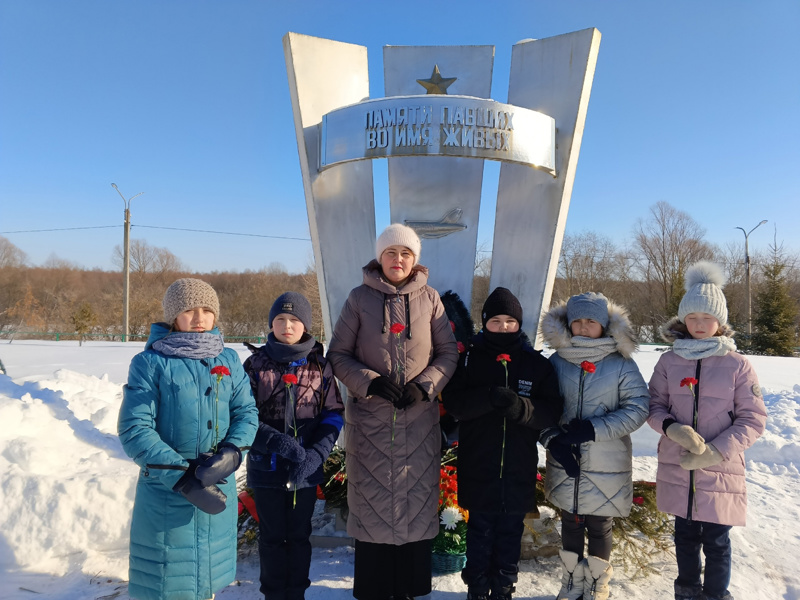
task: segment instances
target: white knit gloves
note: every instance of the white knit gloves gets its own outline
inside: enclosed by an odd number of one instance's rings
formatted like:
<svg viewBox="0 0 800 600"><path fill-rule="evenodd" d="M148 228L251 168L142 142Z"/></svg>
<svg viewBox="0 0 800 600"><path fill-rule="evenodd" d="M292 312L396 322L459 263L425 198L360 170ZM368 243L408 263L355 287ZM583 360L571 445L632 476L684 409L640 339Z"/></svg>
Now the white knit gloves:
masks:
<svg viewBox="0 0 800 600"><path fill-rule="evenodd" d="M682 456L680 460L680 464L683 469L688 470L704 469L723 462L723 457L719 451L711 444L705 444L705 451L701 454L695 454L689 453Z"/></svg>
<svg viewBox="0 0 800 600"><path fill-rule="evenodd" d="M696 432L693 428L688 425L673 423L667 427L665 433L667 437L678 444L693 455L702 455L706 450L706 446L704 438Z"/></svg>

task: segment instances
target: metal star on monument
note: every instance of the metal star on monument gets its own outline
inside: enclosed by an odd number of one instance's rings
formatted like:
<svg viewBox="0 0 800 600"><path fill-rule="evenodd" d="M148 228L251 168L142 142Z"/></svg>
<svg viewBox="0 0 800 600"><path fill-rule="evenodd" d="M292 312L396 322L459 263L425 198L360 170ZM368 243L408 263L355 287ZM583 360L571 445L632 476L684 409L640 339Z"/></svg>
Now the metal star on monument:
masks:
<svg viewBox="0 0 800 600"><path fill-rule="evenodd" d="M456 78L443 78L440 73L438 65L435 65L431 76L429 79L417 79L416 81L426 89L426 94L434 94L447 95L447 88L458 79Z"/></svg>

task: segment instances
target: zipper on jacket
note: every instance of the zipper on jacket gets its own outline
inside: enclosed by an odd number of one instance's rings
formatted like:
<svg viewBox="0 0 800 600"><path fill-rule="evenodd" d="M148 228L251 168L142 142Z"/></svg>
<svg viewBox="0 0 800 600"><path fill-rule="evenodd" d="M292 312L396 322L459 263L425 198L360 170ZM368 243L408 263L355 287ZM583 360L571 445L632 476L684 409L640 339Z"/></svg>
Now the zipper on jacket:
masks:
<svg viewBox="0 0 800 600"><path fill-rule="evenodd" d="M586 371L579 367L580 369L580 373L578 403L576 418L581 419L582 417L582 408L584 392L584 387ZM578 503L580 474L580 458L578 461L579 471L578 475L575 479L573 505L573 513L577 515L578 513Z"/></svg>
<svg viewBox="0 0 800 600"><path fill-rule="evenodd" d="M696 367L695 378L697 382L694 387L693 411L692 420L692 428L697 432L698 422L699 399L700 385L700 376L702 359L698 359ZM695 470L689 470L689 490L687 512L687 520L692 520L692 516L693 512L692 508L695 501Z"/></svg>

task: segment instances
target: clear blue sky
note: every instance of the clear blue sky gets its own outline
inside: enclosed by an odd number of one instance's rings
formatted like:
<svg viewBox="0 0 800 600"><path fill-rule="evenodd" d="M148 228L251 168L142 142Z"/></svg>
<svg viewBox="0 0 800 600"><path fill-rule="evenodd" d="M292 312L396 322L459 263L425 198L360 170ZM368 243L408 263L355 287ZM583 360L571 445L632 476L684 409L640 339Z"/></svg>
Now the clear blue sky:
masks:
<svg viewBox="0 0 800 600"><path fill-rule="evenodd" d="M797 0L565 1L513 0L494 2L468 0L334 1L217 0L213 1L1 0L0 5L0 231L38 265L55 256L87 268L112 269L113 247L122 242L123 201L109 184L114 181L127 197L146 192L132 202L132 237L172 251L193 271L256 270L277 261L292 271L302 271L312 258L310 242L153 229L144 226L173 227L308 239L309 232L281 39L289 31L367 46L371 97L383 97L382 45L493 44L496 48L492 98L505 102L512 44L526 38L543 38L595 26L603 33L567 229L568 233L595 230L625 245L637 218L647 217L649 207L662 199L687 212L708 229L707 241L723 245L744 240L736 225L749 229L765 218L770 222L750 237L751 251L766 249L777 225L777 236L790 250L800 249L800 4ZM487 161L479 239L490 248L498 165ZM379 229L388 224L385 161L374 161ZM7 233L12 231L105 226L111 228L39 233Z"/></svg>

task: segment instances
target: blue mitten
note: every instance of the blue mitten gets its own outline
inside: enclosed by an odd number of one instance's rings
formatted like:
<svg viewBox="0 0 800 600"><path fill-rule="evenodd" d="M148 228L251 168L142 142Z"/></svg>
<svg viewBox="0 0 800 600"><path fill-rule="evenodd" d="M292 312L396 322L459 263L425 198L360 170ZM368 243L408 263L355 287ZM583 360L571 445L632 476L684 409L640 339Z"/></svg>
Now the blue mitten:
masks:
<svg viewBox="0 0 800 600"><path fill-rule="evenodd" d="M322 466L323 460L320 454L313 449L309 449L306 453L305 458L291 467L289 473L289 480L293 483L300 483L305 481L312 475Z"/></svg>
<svg viewBox="0 0 800 600"><path fill-rule="evenodd" d="M289 435L281 433L275 433L270 438L266 445L268 451L272 452L281 456L292 462L297 463L303 460L306 455L306 451L298 442L295 438Z"/></svg>
<svg viewBox="0 0 800 600"><path fill-rule="evenodd" d="M242 460L242 454L238 447L229 443L225 442L219 445L217 452L213 454L209 457L199 462L194 474L204 487L214 484L234 473L240 465Z"/></svg>

